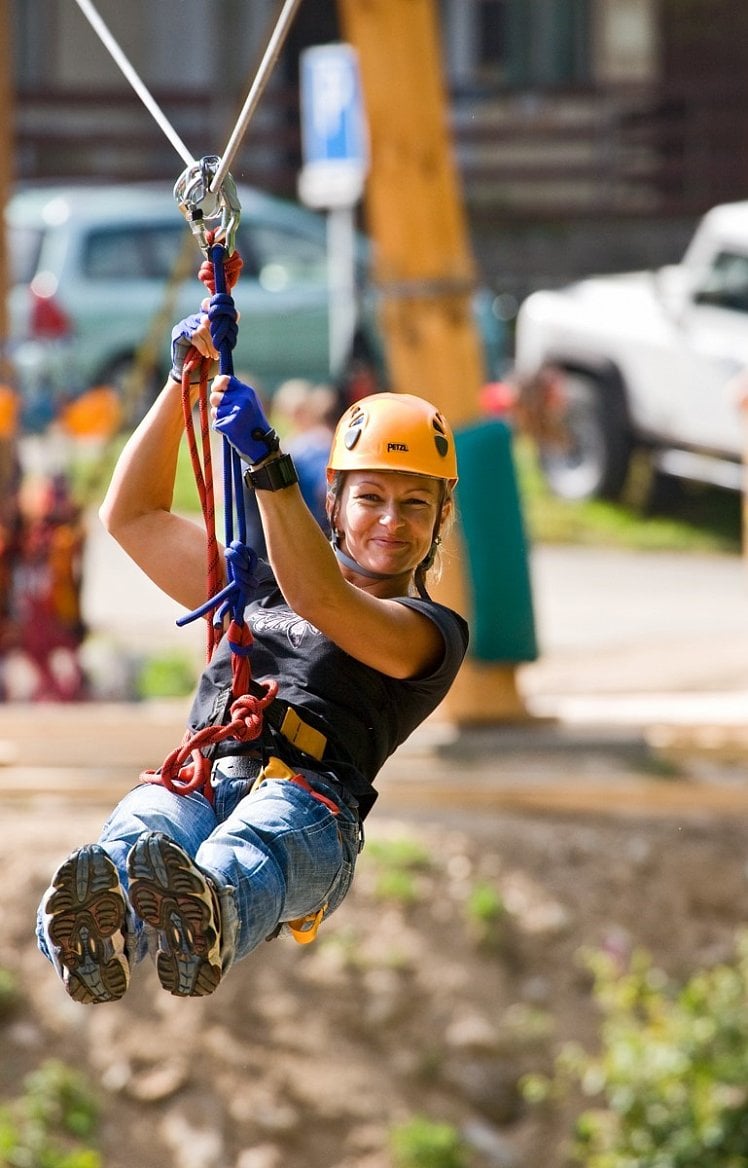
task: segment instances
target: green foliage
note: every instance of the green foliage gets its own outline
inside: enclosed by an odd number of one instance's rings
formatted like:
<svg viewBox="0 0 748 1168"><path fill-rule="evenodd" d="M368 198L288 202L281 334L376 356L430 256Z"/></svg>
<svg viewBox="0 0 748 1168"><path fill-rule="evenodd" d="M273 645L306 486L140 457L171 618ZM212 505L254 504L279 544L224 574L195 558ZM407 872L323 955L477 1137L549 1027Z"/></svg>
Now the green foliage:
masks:
<svg viewBox="0 0 748 1168"><path fill-rule="evenodd" d="M402 868L408 870L430 868L431 860L428 850L421 842L410 837L401 836L393 839L370 839L367 843L365 855L380 865Z"/></svg>
<svg viewBox="0 0 748 1168"><path fill-rule="evenodd" d="M534 543L577 544L648 551L739 552L741 547L741 499L739 493L691 484L672 484L672 498L656 505L651 502L651 486L646 469L634 466L625 498L618 502L602 500L567 501L553 495L543 481L532 445L528 439L519 437L513 445L523 511L528 531Z"/></svg>
<svg viewBox="0 0 748 1168"><path fill-rule="evenodd" d="M151 658L145 662L138 675L136 685L137 696L144 700L156 698L175 697L183 697L191 693L195 685L196 679L195 666L189 657L176 651Z"/></svg>
<svg viewBox="0 0 748 1168"><path fill-rule="evenodd" d="M402 904L414 903L421 898L416 877L419 873L429 869L431 862L427 849L418 841L404 837L391 840L369 840L364 853L367 862L372 862L378 871L375 888L376 894L380 899L396 901Z"/></svg>
<svg viewBox="0 0 748 1168"><path fill-rule="evenodd" d="M696 973L680 988L653 966L647 954L636 954L623 974L606 955L594 954L588 959L595 978L594 995L603 1015L601 1052L593 1057L574 1044L566 1047L559 1057L553 1082L533 1077L524 1081L524 1097L535 1101L578 1084L586 1097L599 1099L599 1106L583 1111L576 1124L574 1156L586 1168L748 1168L748 935L739 936L736 961Z"/></svg>
<svg viewBox="0 0 748 1168"><path fill-rule="evenodd" d="M465 906L465 913L470 930L481 946L497 946L502 940L502 926L507 917L507 910L501 893L495 884L482 880L471 887Z"/></svg>
<svg viewBox="0 0 748 1168"><path fill-rule="evenodd" d="M86 1143L94 1134L98 1121L98 1107L83 1077L59 1061L49 1060L24 1079L25 1094L0 1109L0 1168L101 1168L101 1156Z"/></svg>
<svg viewBox="0 0 748 1168"><path fill-rule="evenodd" d="M407 1122L396 1127L390 1134L390 1144L393 1157L394 1168L467 1168L467 1152L459 1133L451 1124L434 1122L423 1116L416 1116Z"/></svg>
<svg viewBox="0 0 748 1168"><path fill-rule="evenodd" d="M506 915L506 909L501 894L494 884L483 882L473 886L467 899L467 910L469 918L484 925L494 925Z"/></svg>
<svg viewBox="0 0 748 1168"><path fill-rule="evenodd" d="M10 971L0 966L0 1019L5 1018L13 1014L19 1004L21 997L20 989L17 977Z"/></svg>

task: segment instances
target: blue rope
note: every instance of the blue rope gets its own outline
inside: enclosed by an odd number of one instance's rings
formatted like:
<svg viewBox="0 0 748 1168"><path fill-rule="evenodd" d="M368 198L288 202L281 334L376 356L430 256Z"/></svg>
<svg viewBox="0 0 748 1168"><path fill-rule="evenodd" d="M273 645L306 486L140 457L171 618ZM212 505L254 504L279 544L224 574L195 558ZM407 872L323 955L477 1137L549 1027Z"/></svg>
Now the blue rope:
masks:
<svg viewBox="0 0 748 1168"><path fill-rule="evenodd" d="M229 583L218 593L196 609L177 620L177 625L181 627L213 611L213 626L221 626L227 614L241 627L244 623L244 610L257 586L255 575L258 555L246 545L247 529L242 467L240 457L224 436L223 441L223 480L225 523L225 553ZM225 249L220 243L212 246L210 256L214 270L215 293L211 298L208 316L213 343L219 354L219 372L232 377L234 371L232 351L237 339L237 315L233 299L226 289L224 265ZM250 649L231 643L232 651L246 653ZM239 539L234 539L234 521L235 517Z"/></svg>

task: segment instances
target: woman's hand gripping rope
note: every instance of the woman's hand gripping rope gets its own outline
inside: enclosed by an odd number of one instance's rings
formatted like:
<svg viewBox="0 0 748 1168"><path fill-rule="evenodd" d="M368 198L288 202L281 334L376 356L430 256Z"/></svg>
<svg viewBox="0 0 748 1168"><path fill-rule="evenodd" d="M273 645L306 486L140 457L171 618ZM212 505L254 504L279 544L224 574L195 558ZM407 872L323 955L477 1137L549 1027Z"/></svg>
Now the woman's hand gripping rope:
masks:
<svg viewBox="0 0 748 1168"><path fill-rule="evenodd" d="M223 436L244 461L255 467L279 451L279 441L276 433L267 418L255 390L232 375L224 392L210 395L215 412L214 429Z"/></svg>
<svg viewBox="0 0 748 1168"><path fill-rule="evenodd" d="M208 302L204 300L202 310L187 317L174 326L171 336L171 362L170 377L181 385L186 367L189 375L190 384L199 384L202 373L202 357L214 361L218 359L218 353L215 348L208 325L209 319L205 309Z"/></svg>

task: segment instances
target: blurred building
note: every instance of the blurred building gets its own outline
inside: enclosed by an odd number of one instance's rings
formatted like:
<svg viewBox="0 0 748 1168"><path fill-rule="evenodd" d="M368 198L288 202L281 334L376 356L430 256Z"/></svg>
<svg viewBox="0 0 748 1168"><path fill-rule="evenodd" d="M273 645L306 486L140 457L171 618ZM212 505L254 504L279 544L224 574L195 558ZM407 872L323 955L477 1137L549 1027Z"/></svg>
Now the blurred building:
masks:
<svg viewBox="0 0 748 1168"><path fill-rule="evenodd" d="M748 79L748 5L738 0L438 0L456 150L485 279L521 297L528 289L589 271L653 264L675 258L701 212L713 203L743 197L748 190L748 155L744 149ZM173 181L184 165L98 41L73 0L10 0L16 97L16 177L20 180L86 176ZM194 155L222 152L279 6L275 0L164 0L135 9L116 0L96 0L98 10ZM303 0L288 44L233 169L237 178L293 196L299 167L298 54L305 45L340 39L335 0Z"/></svg>

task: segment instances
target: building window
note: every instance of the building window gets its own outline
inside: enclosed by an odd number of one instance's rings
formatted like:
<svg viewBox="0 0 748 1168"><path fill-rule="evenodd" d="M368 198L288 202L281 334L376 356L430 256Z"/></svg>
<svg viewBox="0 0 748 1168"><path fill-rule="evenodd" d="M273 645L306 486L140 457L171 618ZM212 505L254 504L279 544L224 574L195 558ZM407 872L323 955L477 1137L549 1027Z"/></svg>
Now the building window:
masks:
<svg viewBox="0 0 748 1168"><path fill-rule="evenodd" d="M478 0L476 16L476 41L477 51L476 70L480 80L498 79L504 81L506 77L508 40L507 35L507 27L509 0Z"/></svg>
<svg viewBox="0 0 748 1168"><path fill-rule="evenodd" d="M445 51L452 85L457 91L486 93L505 89L540 89L583 84L588 80L590 71L590 0L442 0L442 20L445 36Z"/></svg>
<svg viewBox="0 0 748 1168"><path fill-rule="evenodd" d="M590 28L589 0L508 0L507 18L509 46L508 82L515 87L549 88L580 84L588 80Z"/></svg>

